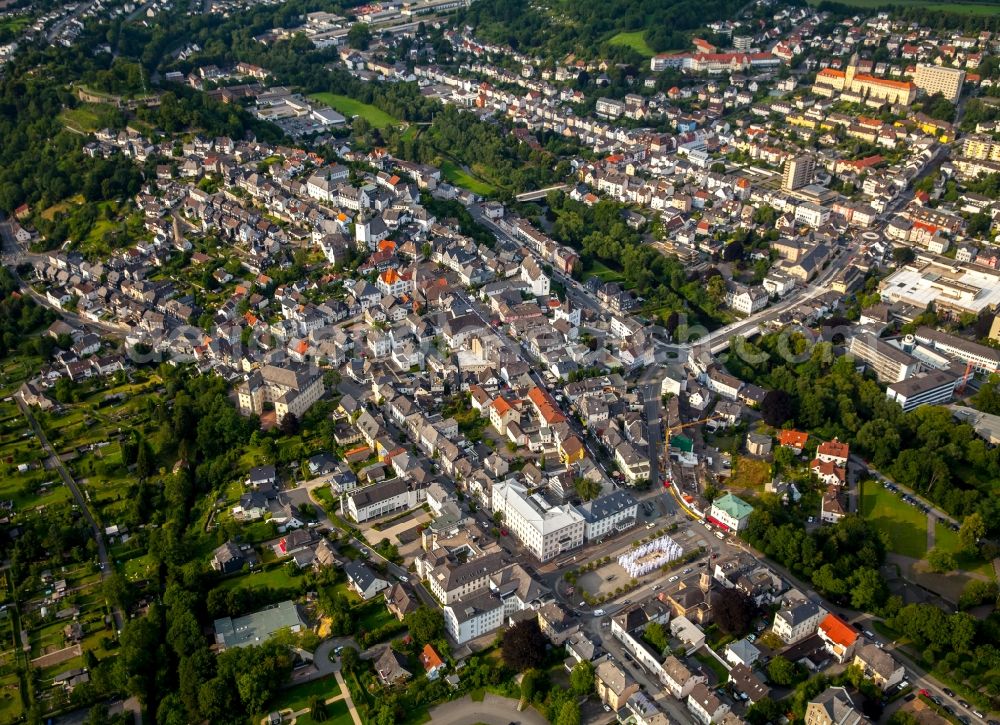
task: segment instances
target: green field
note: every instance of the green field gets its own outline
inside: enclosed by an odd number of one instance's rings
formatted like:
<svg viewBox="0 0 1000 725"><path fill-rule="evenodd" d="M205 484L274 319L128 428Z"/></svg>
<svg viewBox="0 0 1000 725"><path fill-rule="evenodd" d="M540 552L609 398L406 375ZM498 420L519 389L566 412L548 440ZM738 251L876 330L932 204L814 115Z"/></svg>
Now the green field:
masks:
<svg viewBox="0 0 1000 725"><path fill-rule="evenodd" d="M371 105L346 96L338 95L327 92L310 94L310 98L325 104L347 117L349 120L355 116L360 116L364 118L374 127L380 129L399 124L399 120L387 113Z"/></svg>
<svg viewBox="0 0 1000 725"><path fill-rule="evenodd" d="M456 164L449 160L444 160L440 166L443 178L448 182L452 184L466 189L476 194L483 196L489 195L495 191L494 186L472 175L465 171Z"/></svg>
<svg viewBox="0 0 1000 725"><path fill-rule="evenodd" d="M862 515L875 525L878 530L885 533L890 542L890 551L905 556L921 560L927 553L927 520L926 515L874 481L864 481L862 488Z"/></svg>
<svg viewBox="0 0 1000 725"><path fill-rule="evenodd" d="M933 11L986 16L1000 12L1000 4L992 3L959 2L953 3L918 0L837 0L843 4L854 7L871 9L890 6L890 5L918 7ZM821 0L808 0L810 5L818 5Z"/></svg>
<svg viewBox="0 0 1000 725"><path fill-rule="evenodd" d="M7 33L15 34L19 33L32 24L32 18L28 16L22 15L20 16L10 16L0 20L0 34Z"/></svg>
<svg viewBox="0 0 1000 725"><path fill-rule="evenodd" d="M593 260L589 266L589 269L583 274L584 282L591 277L599 277L604 283L613 282L623 283L624 277L621 273L611 269L599 261Z"/></svg>
<svg viewBox="0 0 1000 725"><path fill-rule="evenodd" d="M102 127L102 114L114 109L108 104L99 104L83 103L75 108L63 110L59 117L65 126L71 130L81 133L91 133Z"/></svg>
<svg viewBox="0 0 1000 725"><path fill-rule="evenodd" d="M639 54L645 57L651 57L655 55L655 51L647 43L644 36L644 31L635 31L633 32L621 32L610 38L607 42L612 45L623 45L631 48Z"/></svg>

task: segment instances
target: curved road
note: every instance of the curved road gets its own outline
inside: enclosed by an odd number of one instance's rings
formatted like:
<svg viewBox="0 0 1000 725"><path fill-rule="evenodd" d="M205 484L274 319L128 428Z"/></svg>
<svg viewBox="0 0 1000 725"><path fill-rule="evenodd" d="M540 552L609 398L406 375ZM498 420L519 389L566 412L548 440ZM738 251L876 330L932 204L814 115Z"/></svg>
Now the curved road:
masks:
<svg viewBox="0 0 1000 725"><path fill-rule="evenodd" d="M489 725L508 725L513 722L522 725L547 725L547 720L532 708L517 712L517 700L487 694L482 702L475 702L468 696L437 706L430 711L431 722L446 725L475 725L480 722Z"/></svg>

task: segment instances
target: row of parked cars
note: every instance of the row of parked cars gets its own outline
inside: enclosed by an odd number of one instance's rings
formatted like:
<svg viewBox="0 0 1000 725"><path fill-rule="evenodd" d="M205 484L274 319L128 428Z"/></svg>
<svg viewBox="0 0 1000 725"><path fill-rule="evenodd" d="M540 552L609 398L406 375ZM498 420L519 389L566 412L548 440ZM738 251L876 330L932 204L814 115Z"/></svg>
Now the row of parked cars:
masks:
<svg viewBox="0 0 1000 725"><path fill-rule="evenodd" d="M888 481L883 481L883 487L899 496L904 502L917 508L926 514L930 513L931 508L918 498L901 490L899 486ZM950 522L946 524L954 531L959 531L959 525Z"/></svg>

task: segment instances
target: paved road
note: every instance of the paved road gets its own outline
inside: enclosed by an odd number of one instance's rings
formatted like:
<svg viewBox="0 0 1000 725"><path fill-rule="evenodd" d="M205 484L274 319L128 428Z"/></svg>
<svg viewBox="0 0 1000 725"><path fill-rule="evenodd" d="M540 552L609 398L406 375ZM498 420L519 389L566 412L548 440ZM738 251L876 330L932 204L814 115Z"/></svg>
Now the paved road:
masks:
<svg viewBox="0 0 1000 725"><path fill-rule="evenodd" d="M110 575L111 569L108 555L102 532L88 505L87 501L74 479L63 464L55 450L48 440L42 428L35 418L31 410L19 396L14 396L21 411L25 416L44 450L49 454L51 466L57 471L65 484L70 490L76 503L91 527L97 545L100 564L102 581ZM120 632L124 624L124 620L121 610L115 607L113 613L116 625L116 629Z"/></svg>
<svg viewBox="0 0 1000 725"><path fill-rule="evenodd" d="M446 725L475 725L480 722L489 725L507 725L512 722L521 725L547 725L547 720L531 707L518 713L516 700L487 694L482 702L474 702L469 696L440 705L430 711L431 722Z"/></svg>

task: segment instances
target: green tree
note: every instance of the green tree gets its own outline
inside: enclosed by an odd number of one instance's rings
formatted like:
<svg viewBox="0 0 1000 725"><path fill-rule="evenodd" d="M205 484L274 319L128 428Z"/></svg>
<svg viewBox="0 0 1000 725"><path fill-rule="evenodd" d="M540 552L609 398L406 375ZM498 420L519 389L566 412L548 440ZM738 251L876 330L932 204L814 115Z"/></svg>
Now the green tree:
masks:
<svg viewBox="0 0 1000 725"><path fill-rule="evenodd" d="M650 622L643 632L643 639L655 648L659 652L664 652L667 648L669 644L669 637L665 629L661 623L657 622Z"/></svg>
<svg viewBox="0 0 1000 725"><path fill-rule="evenodd" d="M767 672L769 680L774 684L785 687L794 685L803 679L801 668L781 655L777 655L767 664Z"/></svg>
<svg viewBox="0 0 1000 725"><path fill-rule="evenodd" d="M442 636L444 629L444 620L441 610L425 606L421 606L405 617L405 623L413 639L419 644L425 644L434 641Z"/></svg>
<svg viewBox="0 0 1000 725"><path fill-rule="evenodd" d="M577 663L573 668L570 675L570 685L574 694L578 696L588 696L594 692L595 688L595 667L588 661L584 660Z"/></svg>
<svg viewBox="0 0 1000 725"><path fill-rule="evenodd" d="M581 714L579 705L574 701L569 701L562 704L557 716L553 722L553 725L581 725Z"/></svg>
<svg viewBox="0 0 1000 725"><path fill-rule="evenodd" d="M367 50L372 38L372 34L369 25L362 23L356 23L350 27L347 37L348 45L352 48L359 50Z"/></svg>
<svg viewBox="0 0 1000 725"><path fill-rule="evenodd" d="M945 573L957 569L957 562L953 553L939 547L935 547L928 552L926 557L932 571L939 573Z"/></svg>
<svg viewBox="0 0 1000 725"><path fill-rule="evenodd" d="M982 516L979 512L973 512L967 516L962 523L958 533L959 540L962 552L966 554L978 554L979 542L986 534L986 528L984 520Z"/></svg>

